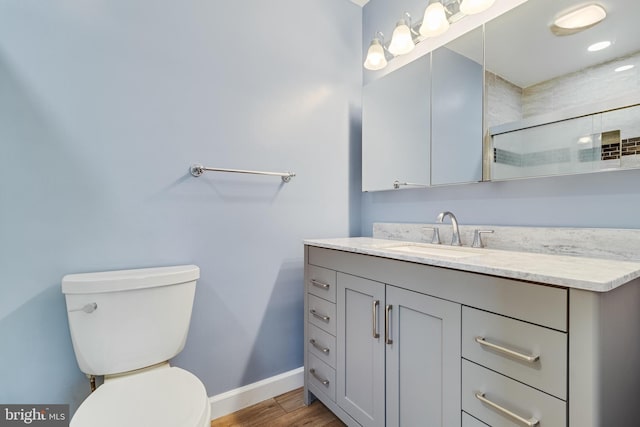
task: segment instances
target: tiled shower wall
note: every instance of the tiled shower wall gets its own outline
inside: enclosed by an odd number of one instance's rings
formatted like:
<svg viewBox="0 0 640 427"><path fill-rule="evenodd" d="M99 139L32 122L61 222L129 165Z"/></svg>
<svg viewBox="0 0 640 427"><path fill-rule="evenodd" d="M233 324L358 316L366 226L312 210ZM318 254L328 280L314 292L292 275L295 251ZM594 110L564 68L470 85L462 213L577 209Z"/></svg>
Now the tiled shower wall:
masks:
<svg viewBox="0 0 640 427"><path fill-rule="evenodd" d="M525 88L521 88L505 79L489 71L485 72L485 81L488 101L487 124L490 127L585 104L598 100L618 97L628 94L630 87L640 89L640 51L634 54L566 75ZM618 73L612 72L617 66L631 64L636 66L630 70Z"/></svg>
<svg viewBox="0 0 640 427"><path fill-rule="evenodd" d="M485 87L487 100L486 102L488 106L486 119L488 128L501 124L518 121L523 119L522 112L522 103L523 89L515 85L501 77L489 71L485 71Z"/></svg>
<svg viewBox="0 0 640 427"><path fill-rule="evenodd" d="M631 55L546 81L523 89L522 104L523 119L568 108L591 103L595 100L609 99L627 95L630 87L640 89L640 51ZM636 65L632 69L622 72L613 72L615 68L628 64Z"/></svg>

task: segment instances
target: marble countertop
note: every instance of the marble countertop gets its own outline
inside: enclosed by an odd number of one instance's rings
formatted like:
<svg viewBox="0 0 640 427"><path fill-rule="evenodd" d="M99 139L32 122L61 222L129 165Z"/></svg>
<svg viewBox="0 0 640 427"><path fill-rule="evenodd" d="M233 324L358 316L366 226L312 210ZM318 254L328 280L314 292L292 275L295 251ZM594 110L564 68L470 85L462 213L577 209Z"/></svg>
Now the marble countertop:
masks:
<svg viewBox="0 0 640 427"><path fill-rule="evenodd" d="M439 248L446 250L452 246L446 245L436 245L363 237L352 238L316 239L304 240L304 244L312 246L418 263L422 264L502 277L600 292L606 292L640 277L640 261L622 261L572 256L546 254L479 248L463 247L464 257L439 256L435 254ZM404 252L392 249L401 245L420 246L431 252L430 254Z"/></svg>

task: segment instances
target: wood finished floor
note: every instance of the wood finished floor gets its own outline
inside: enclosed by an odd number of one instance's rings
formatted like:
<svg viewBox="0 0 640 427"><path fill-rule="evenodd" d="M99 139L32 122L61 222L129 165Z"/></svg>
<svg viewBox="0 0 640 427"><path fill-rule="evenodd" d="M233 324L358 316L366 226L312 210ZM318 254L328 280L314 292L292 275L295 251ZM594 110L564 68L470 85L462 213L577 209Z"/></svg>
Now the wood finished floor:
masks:
<svg viewBox="0 0 640 427"><path fill-rule="evenodd" d="M317 400L307 407L303 400L303 387L264 401L228 415L215 419L211 423L211 427L251 427L255 426L292 427L302 426L309 427L346 427L343 423L321 403Z"/></svg>

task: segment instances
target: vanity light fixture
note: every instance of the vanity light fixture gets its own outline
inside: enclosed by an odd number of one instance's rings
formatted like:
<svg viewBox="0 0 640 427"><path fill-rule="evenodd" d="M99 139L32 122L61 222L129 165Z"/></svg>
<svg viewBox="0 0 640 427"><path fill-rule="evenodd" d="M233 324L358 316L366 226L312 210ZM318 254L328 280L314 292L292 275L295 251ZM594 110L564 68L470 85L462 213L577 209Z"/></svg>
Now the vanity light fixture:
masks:
<svg viewBox="0 0 640 427"><path fill-rule="evenodd" d="M463 14L468 15L476 14L484 11L493 5L495 0L462 0L460 4L460 10Z"/></svg>
<svg viewBox="0 0 640 427"><path fill-rule="evenodd" d="M450 25L446 15L445 9L443 5L440 1L436 1L436 2L429 4L425 10L424 17L419 30L420 34L425 37L434 37L442 34L448 30Z"/></svg>
<svg viewBox="0 0 640 427"><path fill-rule="evenodd" d="M405 17L397 22L389 44L385 43L381 33L377 32L369 46L363 68L370 70L379 70L385 67L393 57L411 52L417 44L429 37L434 37L445 33L451 25L466 15L482 12L491 6L495 0L430 0L425 10L423 20L412 26L410 13L405 12Z"/></svg>
<svg viewBox="0 0 640 427"><path fill-rule="evenodd" d="M607 15L606 10L600 5L593 3L561 14L557 17L554 20L550 27L552 32L556 35L559 36L571 35L592 27L602 21Z"/></svg>
<svg viewBox="0 0 640 427"><path fill-rule="evenodd" d="M405 13L409 18L409 25L404 18L398 21L392 35L390 44L388 48L389 52L396 56L409 53L415 48L415 43L413 39L412 32L410 25L410 14Z"/></svg>
<svg viewBox="0 0 640 427"><path fill-rule="evenodd" d="M590 52L594 52L602 50L607 48L613 44L609 41L603 41L592 44L586 49Z"/></svg>
<svg viewBox="0 0 640 427"><path fill-rule="evenodd" d="M614 71L617 72L621 72L629 70L635 67L636 66L632 64L628 64L628 65L621 66L616 68Z"/></svg>
<svg viewBox="0 0 640 427"><path fill-rule="evenodd" d="M368 49L366 59L364 63L364 67L369 70L379 70L384 68L388 64L385 51L383 34L380 32L378 32L372 41Z"/></svg>

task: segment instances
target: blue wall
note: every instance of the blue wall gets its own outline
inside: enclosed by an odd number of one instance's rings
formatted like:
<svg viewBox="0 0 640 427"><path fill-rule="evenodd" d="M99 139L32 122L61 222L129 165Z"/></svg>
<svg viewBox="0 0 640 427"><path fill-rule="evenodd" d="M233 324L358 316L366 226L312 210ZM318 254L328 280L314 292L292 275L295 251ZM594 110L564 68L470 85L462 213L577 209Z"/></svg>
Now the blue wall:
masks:
<svg viewBox="0 0 640 427"><path fill-rule="evenodd" d="M0 6L0 403L71 403L74 409L88 394L88 383L77 367L70 341L60 280L67 273L191 263L202 267L187 347L173 362L199 375L211 396L302 365L303 238L359 234L359 165L361 61L361 8L345 0L203 1L134 0L122 1L74 0L58 2L6 0ZM277 178L209 173L194 179L187 170L194 161L216 167L294 171L298 175L286 185Z"/></svg>
<svg viewBox="0 0 640 427"><path fill-rule="evenodd" d="M640 228L640 170L623 171L558 177L457 185L410 190L363 193L362 202L362 236L371 236L373 222L403 222L434 223L439 212L446 210L453 211L461 224L479 224L525 226L546 226L624 228Z"/></svg>

